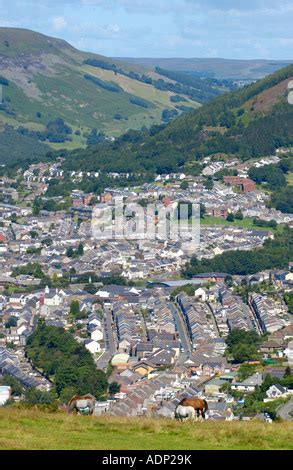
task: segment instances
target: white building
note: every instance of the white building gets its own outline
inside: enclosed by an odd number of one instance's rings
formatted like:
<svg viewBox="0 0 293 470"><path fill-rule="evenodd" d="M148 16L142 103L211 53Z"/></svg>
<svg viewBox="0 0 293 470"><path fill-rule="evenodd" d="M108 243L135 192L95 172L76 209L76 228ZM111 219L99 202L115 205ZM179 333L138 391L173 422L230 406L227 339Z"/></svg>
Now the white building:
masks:
<svg viewBox="0 0 293 470"><path fill-rule="evenodd" d="M0 406L3 406L11 397L11 387L9 386L0 386Z"/></svg>
<svg viewBox="0 0 293 470"><path fill-rule="evenodd" d="M97 353L101 351L101 347L99 343L96 341L93 340L89 340L85 342L85 346L91 354L93 354Z"/></svg>
<svg viewBox="0 0 293 470"><path fill-rule="evenodd" d="M103 340L103 333L101 329L97 328L93 331L92 331L91 335L91 339L97 342Z"/></svg>

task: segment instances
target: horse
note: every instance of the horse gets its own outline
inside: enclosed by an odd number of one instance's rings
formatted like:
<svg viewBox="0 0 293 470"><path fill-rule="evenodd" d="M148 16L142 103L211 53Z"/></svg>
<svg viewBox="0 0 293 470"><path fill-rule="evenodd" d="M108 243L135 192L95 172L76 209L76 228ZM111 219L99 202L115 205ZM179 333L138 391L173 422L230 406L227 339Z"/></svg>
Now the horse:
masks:
<svg viewBox="0 0 293 470"><path fill-rule="evenodd" d="M179 404L176 408L175 411L175 418L180 421L182 422L185 419L190 419L195 420L196 418L196 416L194 408L191 406L183 406Z"/></svg>
<svg viewBox="0 0 293 470"><path fill-rule="evenodd" d="M94 411L96 400L94 396L90 394L86 394L81 396L75 395L72 397L67 406L67 410L69 414L71 412L75 409L78 414L83 415L87 414L92 415Z"/></svg>
<svg viewBox="0 0 293 470"><path fill-rule="evenodd" d="M201 413L202 418L205 419L205 414L208 409L208 405L206 401L206 400L198 398L199 397L192 397L188 398L183 398L179 404L180 405L188 407L191 406L197 413L197 417L201 416L200 415Z"/></svg>

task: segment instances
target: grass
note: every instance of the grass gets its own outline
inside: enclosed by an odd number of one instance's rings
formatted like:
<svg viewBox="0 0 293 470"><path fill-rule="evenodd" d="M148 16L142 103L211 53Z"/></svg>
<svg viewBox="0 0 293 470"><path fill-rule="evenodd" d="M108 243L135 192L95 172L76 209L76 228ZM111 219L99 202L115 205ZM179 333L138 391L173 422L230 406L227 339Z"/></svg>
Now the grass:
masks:
<svg viewBox="0 0 293 470"><path fill-rule="evenodd" d="M287 175L287 179L288 185L292 186L293 184L293 172L291 172Z"/></svg>
<svg viewBox="0 0 293 470"><path fill-rule="evenodd" d="M283 422L268 424L256 421L246 422L224 422L180 423L167 419L133 418L101 417L81 417L60 412L56 413L47 413L36 410L18 410L10 408L0 409L0 449L19 450L79 450L83 449L94 450L207 450L215 449L222 450L260 449L264 450L279 449L293 449L292 437L293 423L289 422Z"/></svg>
<svg viewBox="0 0 293 470"><path fill-rule="evenodd" d="M60 117L69 125L75 129L79 128L82 134L93 128L104 131L107 135L118 136L130 128L138 129L161 123L161 114L163 109L173 109L177 105L169 100L173 93L166 91L161 91L152 86L107 70L83 64L83 60L89 56L85 53L73 51L54 39L50 47L46 37L33 32L0 28L0 53L15 59L17 53L31 53L34 60L48 69L43 73L30 72L13 64L14 70L13 80L9 79L9 86L3 86L3 97L7 110L0 111L0 124L10 124L14 129L21 125L32 130L43 130L48 122ZM113 93L83 79L86 72L98 77L105 81L118 83L121 88L120 93ZM70 150L85 145L84 138L73 135L73 142L55 143L48 143L54 149L66 148ZM143 108L130 103L129 98L134 95L148 101L149 108ZM136 66L123 64L123 69L136 70L145 73L149 72ZM201 105L191 100L188 105L195 108ZM9 47L5 46L5 41L9 41ZM3 77L8 72L4 68ZM115 118L119 113L120 119ZM111 59L111 63L116 62Z"/></svg>
<svg viewBox="0 0 293 470"><path fill-rule="evenodd" d="M283 228L283 226L282 225L278 225L276 229L269 227L261 227L253 224L253 219L251 218L245 218L242 220L236 220L233 222L228 222L226 219L206 216L204 218L200 220L200 224L204 226L219 225L229 226L234 227L240 227L249 229L260 230L267 230L271 231L275 233L278 232L282 232Z"/></svg>

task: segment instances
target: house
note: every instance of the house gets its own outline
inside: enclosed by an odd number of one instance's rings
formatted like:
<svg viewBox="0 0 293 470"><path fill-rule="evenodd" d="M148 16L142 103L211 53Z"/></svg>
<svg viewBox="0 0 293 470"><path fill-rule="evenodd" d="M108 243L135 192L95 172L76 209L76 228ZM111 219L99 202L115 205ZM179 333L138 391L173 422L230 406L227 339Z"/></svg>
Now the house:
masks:
<svg viewBox="0 0 293 470"><path fill-rule="evenodd" d="M204 389L205 393L210 395L222 393L220 391L224 383L222 380L218 379L213 379L211 380L205 384L205 388Z"/></svg>
<svg viewBox="0 0 293 470"><path fill-rule="evenodd" d="M50 293L45 295L44 300L44 305L49 306L58 306L62 305L63 301L63 297L59 294L56 292L54 293Z"/></svg>
<svg viewBox="0 0 293 470"><path fill-rule="evenodd" d="M97 342L103 340L103 336L104 337L102 330L101 332L101 329L97 328L91 332L91 339Z"/></svg>
<svg viewBox="0 0 293 470"><path fill-rule="evenodd" d="M150 373L156 369L156 366L148 361L144 361L142 360L135 364L132 368L132 370L138 373L143 376L147 376Z"/></svg>
<svg viewBox="0 0 293 470"><path fill-rule="evenodd" d="M275 352L282 352L284 348L283 347L283 341L281 340L271 340L269 341L263 342L259 349L261 353L264 353L271 354Z"/></svg>
<svg viewBox="0 0 293 470"><path fill-rule="evenodd" d="M11 387L9 386L0 386L0 406L3 406L11 397Z"/></svg>
<svg viewBox="0 0 293 470"><path fill-rule="evenodd" d="M89 352L90 350L91 354L93 354L97 353L101 351L101 347L99 343L98 342L91 339L90 340L86 340L84 344L86 348Z"/></svg>
<svg viewBox="0 0 293 470"><path fill-rule="evenodd" d="M255 373L242 382L235 382L231 384L232 391L233 390L247 392L254 392L256 388L256 387L261 385L263 380L261 374L259 373Z"/></svg>
<svg viewBox="0 0 293 470"><path fill-rule="evenodd" d="M115 354L111 361L111 363L113 367L117 367L117 369L124 369L128 367L129 355L125 353L117 353L119 354Z"/></svg>
<svg viewBox="0 0 293 470"><path fill-rule="evenodd" d="M196 300L198 300L202 302L205 302L207 298L206 291L205 289L200 287L196 290L195 291L194 295Z"/></svg>
<svg viewBox="0 0 293 470"><path fill-rule="evenodd" d="M101 328L101 322L99 318L94 314L90 315L89 318L88 325L93 325L97 327Z"/></svg>
<svg viewBox="0 0 293 470"><path fill-rule="evenodd" d="M280 398L286 396L287 392L286 388L285 388L279 384L275 384L271 386L266 392L267 397L271 399L278 398Z"/></svg>
<svg viewBox="0 0 293 470"><path fill-rule="evenodd" d="M125 340L120 341L118 348L118 351L122 353L129 353L131 349L131 344L127 339L123 339Z"/></svg>
<svg viewBox="0 0 293 470"><path fill-rule="evenodd" d="M20 306L24 306L26 302L26 298L24 294L13 293L15 294L11 294L10 301L11 304L15 304Z"/></svg>

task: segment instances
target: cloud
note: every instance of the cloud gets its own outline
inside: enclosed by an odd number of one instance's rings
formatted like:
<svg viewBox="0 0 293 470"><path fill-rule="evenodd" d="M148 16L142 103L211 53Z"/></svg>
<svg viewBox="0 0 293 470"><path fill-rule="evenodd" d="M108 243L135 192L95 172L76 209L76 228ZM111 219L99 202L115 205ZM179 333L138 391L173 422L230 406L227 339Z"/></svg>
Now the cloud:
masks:
<svg viewBox="0 0 293 470"><path fill-rule="evenodd" d="M0 0L0 25L7 26L23 27L60 37L81 48L106 55L153 56L201 57L214 56L232 58L255 58L286 59L293 55L292 35L293 9L292 0L109 0L38 0L11 0L11 2Z"/></svg>
<svg viewBox="0 0 293 470"><path fill-rule="evenodd" d="M111 24L99 25L94 22L83 22L78 24L73 25L68 28L70 32L81 35L84 37L87 36L99 38L108 38L115 37L121 33L121 29L119 25L115 23Z"/></svg>
<svg viewBox="0 0 293 470"><path fill-rule="evenodd" d="M67 23L63 16L57 16L52 19L52 23L53 29L58 31L64 29L67 25Z"/></svg>

